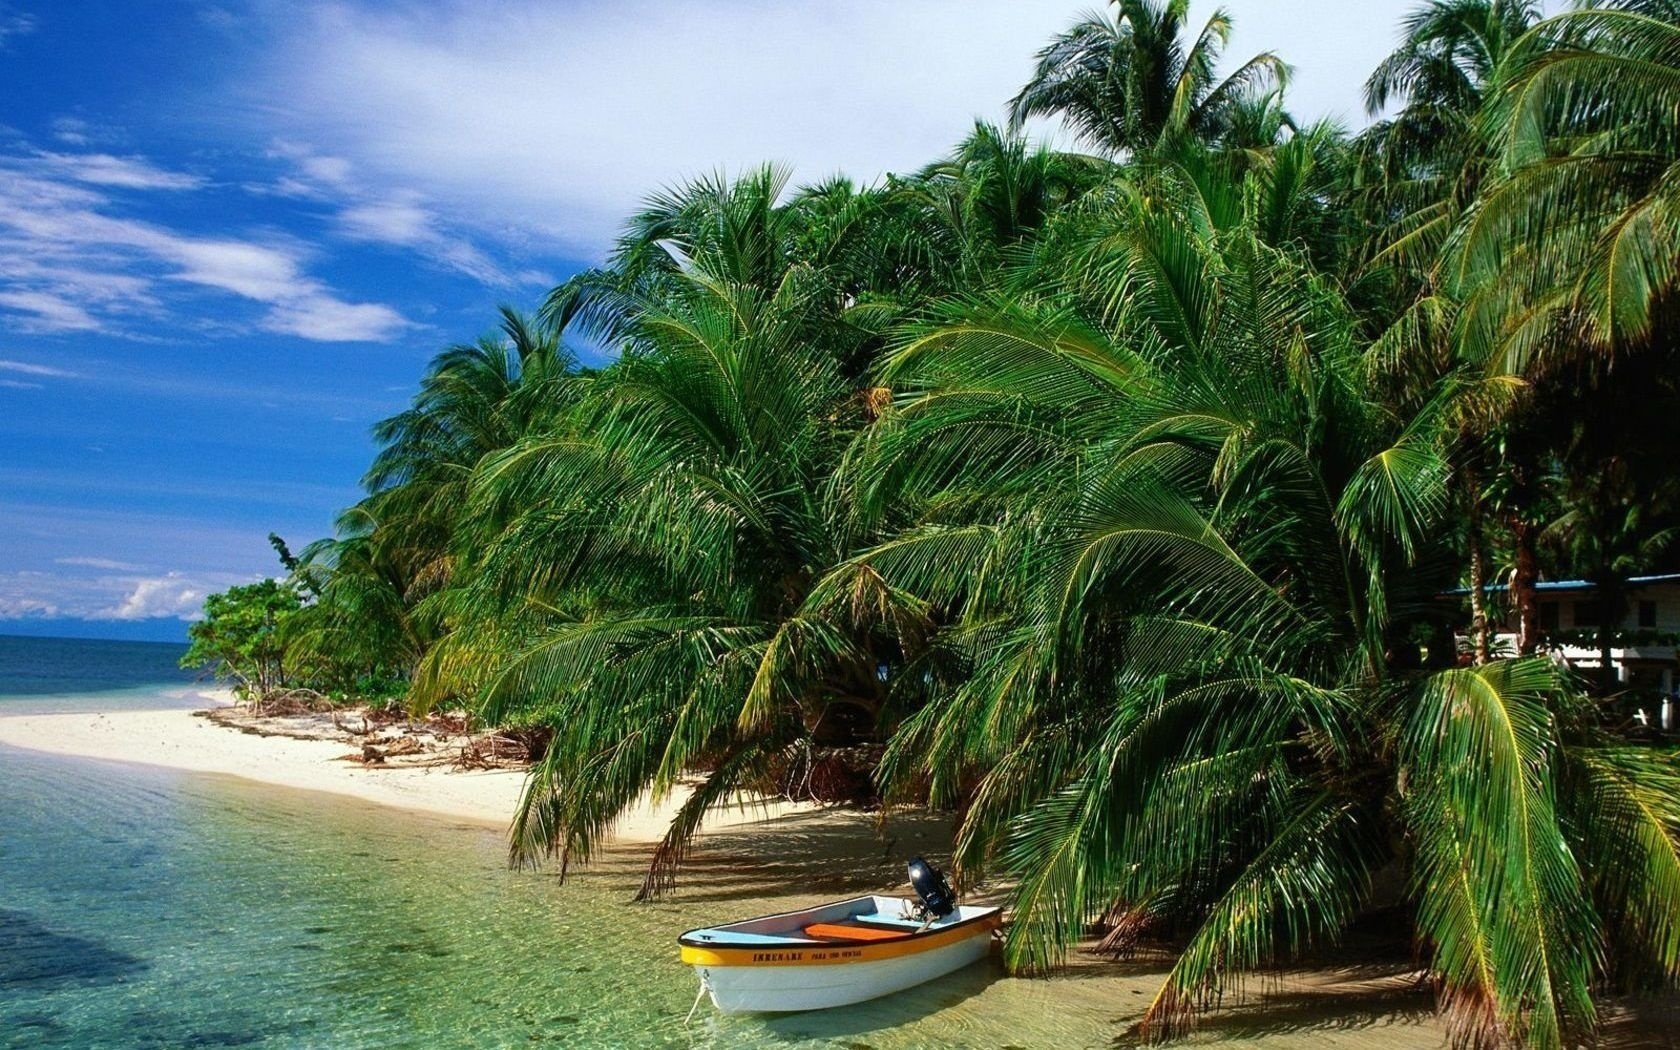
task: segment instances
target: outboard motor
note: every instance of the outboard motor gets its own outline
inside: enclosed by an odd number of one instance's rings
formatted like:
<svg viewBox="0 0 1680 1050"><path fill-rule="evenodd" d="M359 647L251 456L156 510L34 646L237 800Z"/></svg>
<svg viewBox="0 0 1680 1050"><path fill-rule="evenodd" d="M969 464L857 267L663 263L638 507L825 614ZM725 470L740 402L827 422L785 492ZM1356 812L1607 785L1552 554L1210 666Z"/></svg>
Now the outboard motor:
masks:
<svg viewBox="0 0 1680 1050"><path fill-rule="evenodd" d="M921 857L915 857L908 865L909 881L930 914L937 919L950 915L956 907L956 897L944 875Z"/></svg>

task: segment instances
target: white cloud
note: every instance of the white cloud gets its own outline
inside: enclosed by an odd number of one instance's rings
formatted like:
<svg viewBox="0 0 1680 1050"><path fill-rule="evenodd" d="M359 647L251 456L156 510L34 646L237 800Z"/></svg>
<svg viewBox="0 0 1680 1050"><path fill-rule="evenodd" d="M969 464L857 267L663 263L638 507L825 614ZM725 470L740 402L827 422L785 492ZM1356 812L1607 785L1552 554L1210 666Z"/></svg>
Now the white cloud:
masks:
<svg viewBox="0 0 1680 1050"><path fill-rule="evenodd" d="M54 378L79 378L78 374L67 370L43 365L6 359L0 359L0 372L10 372L34 376Z"/></svg>
<svg viewBox="0 0 1680 1050"><path fill-rule="evenodd" d="M125 572L135 572L140 571L142 567L135 564L102 557L77 556L73 557L54 558L54 564L76 567L83 567Z"/></svg>
<svg viewBox="0 0 1680 1050"><path fill-rule="evenodd" d="M398 313L385 305L369 303L347 303L328 296L304 296L280 303L271 310L263 322L263 327L274 332L289 334L316 341L382 341L411 324Z"/></svg>
<svg viewBox="0 0 1680 1050"><path fill-rule="evenodd" d="M59 117L52 120L53 137L60 142L75 146L87 146L93 141L93 129L87 121L74 117Z"/></svg>
<svg viewBox="0 0 1680 1050"><path fill-rule="evenodd" d="M23 596L11 596L0 593L0 619L14 620L19 619L52 619L60 616L59 607L49 602L41 599Z"/></svg>
<svg viewBox="0 0 1680 1050"><path fill-rule="evenodd" d="M0 378L0 388L22 390L36 390L43 389L43 385L39 383Z"/></svg>
<svg viewBox="0 0 1680 1050"><path fill-rule="evenodd" d="M433 234L431 214L411 200L391 199L352 206L339 213L339 221L350 235L363 239L398 245L411 245L423 242Z"/></svg>
<svg viewBox="0 0 1680 1050"><path fill-rule="evenodd" d="M996 121L1031 71L1034 52L1100 0L1027 3L1015 0L853 0L844 4L780 3L770 0L578 0L443 0L425 5L329 0L285 7L282 39L244 84L253 104L240 115L342 160L376 184L419 190L439 210L517 243L522 236L599 255L622 218L648 193L692 175L767 161L791 162L807 183L842 171L861 181L919 167L946 152L978 117ZM1236 18L1231 60L1275 48L1298 67L1290 103L1300 115L1359 117L1358 88L1395 39L1398 20L1416 0L1224 0ZM1215 9L1214 0L1197 0L1190 15L1198 23Z"/></svg>
<svg viewBox="0 0 1680 1050"><path fill-rule="evenodd" d="M466 237L451 229L421 194L409 189L370 190L357 175L354 166L345 158L318 154L299 142L280 140L271 145L269 156L290 162L295 170L272 183L246 187L258 193L338 204L337 230L350 241L387 245L412 250L436 264L462 273L489 286L510 287L523 284L552 285L549 275L531 270L513 271L503 267Z"/></svg>
<svg viewBox="0 0 1680 1050"><path fill-rule="evenodd" d="M83 307L59 295L47 291L19 290L0 291L0 306L27 315L21 324L25 331L87 331L100 329L100 323Z"/></svg>
<svg viewBox="0 0 1680 1050"><path fill-rule="evenodd" d="M93 185L140 190L189 190L203 187L209 181L202 176L162 169L139 157L122 157L104 153L80 154L55 153L42 151L35 155L46 166L61 172L77 181Z"/></svg>
<svg viewBox="0 0 1680 1050"><path fill-rule="evenodd" d="M0 619L65 617L95 620L197 619L206 595L236 584L251 582L256 576L214 572L170 572L150 575L131 572L125 563L99 558L61 559L65 572L22 571L0 572ZM76 573L77 567L99 570L93 575ZM125 566L113 571L108 566Z"/></svg>
<svg viewBox="0 0 1680 1050"><path fill-rule="evenodd" d="M34 16L29 13L15 10L8 4L0 3L0 48L5 47L10 38L30 34L39 26Z"/></svg>
<svg viewBox="0 0 1680 1050"><path fill-rule="evenodd" d="M290 240L192 236L158 224L112 214L120 205L95 186L182 190L192 188L187 179L130 157L31 153L0 158L0 308L22 315L20 323L29 330L50 332L111 330L121 318L138 314L156 316L166 313L163 291L167 284L188 284L221 291L268 307L257 326L318 341L386 341L413 325L388 305L347 301L304 269L306 248Z"/></svg>
<svg viewBox="0 0 1680 1050"><path fill-rule="evenodd" d="M1001 117L1003 101L1030 69L1032 50L1073 12L1007 0L933 0L913 5L880 0L837 5L699 2L675 6L647 0L562 6L506 0L502 2L371 10L344 4L319 5L281 52L263 96L295 99L288 129L394 184L408 183L490 224L526 229L593 251L642 196L684 176L770 160L791 160L808 181L842 170L864 179L925 164L961 137L975 116Z"/></svg>
<svg viewBox="0 0 1680 1050"><path fill-rule="evenodd" d="M58 564L70 564L79 568L89 568L89 570L110 570L116 573L137 573L143 566L112 558L54 558L51 563Z"/></svg>
<svg viewBox="0 0 1680 1050"><path fill-rule="evenodd" d="M194 618L200 611L206 592L203 586L179 573L170 573L164 576L144 578L133 581L130 591L121 601L110 607L96 611L88 618L128 621L172 617L185 620Z"/></svg>

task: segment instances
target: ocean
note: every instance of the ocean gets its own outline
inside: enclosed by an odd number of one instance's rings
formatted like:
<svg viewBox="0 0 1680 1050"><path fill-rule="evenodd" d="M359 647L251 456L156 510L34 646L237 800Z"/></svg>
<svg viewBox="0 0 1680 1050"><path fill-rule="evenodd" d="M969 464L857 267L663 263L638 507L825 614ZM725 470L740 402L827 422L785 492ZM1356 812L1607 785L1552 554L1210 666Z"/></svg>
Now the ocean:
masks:
<svg viewBox="0 0 1680 1050"><path fill-rule="evenodd" d="M188 648L183 644L58 638L43 638L0 635L0 715L13 714L189 706L198 703L195 686L201 684L199 673L180 668L179 661Z"/></svg>
<svg viewBox="0 0 1680 1050"><path fill-rule="evenodd" d="M945 980L850 1010L772 1017L723 1018L705 1005L685 1024L698 985L677 959L675 936L686 928L779 909L791 885L811 901L837 895L821 875L793 867L767 874L718 857L704 863L672 904L630 904L644 854L612 854L561 884L552 872L510 871L500 831L343 799L214 776L43 755L0 747L0 1047L150 1048L203 1047L733 1047L1100 1046L1117 1035L1112 995L1081 995L1081 982L1010 981L983 963ZM0 637L0 714L190 705L193 679L174 667L180 646ZM803 834L790 831L786 851L797 857Z"/></svg>

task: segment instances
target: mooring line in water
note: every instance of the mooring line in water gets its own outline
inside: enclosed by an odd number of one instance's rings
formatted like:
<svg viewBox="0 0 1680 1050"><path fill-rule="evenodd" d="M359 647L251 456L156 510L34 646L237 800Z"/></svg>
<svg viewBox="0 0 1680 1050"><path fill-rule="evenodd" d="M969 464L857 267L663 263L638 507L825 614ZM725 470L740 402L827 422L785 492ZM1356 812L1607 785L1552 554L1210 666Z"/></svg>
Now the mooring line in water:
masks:
<svg viewBox="0 0 1680 1050"><path fill-rule="evenodd" d="M684 1021L683 1027L687 1027L691 1021L701 1002L706 993L706 988L703 983L694 1002Z"/></svg>

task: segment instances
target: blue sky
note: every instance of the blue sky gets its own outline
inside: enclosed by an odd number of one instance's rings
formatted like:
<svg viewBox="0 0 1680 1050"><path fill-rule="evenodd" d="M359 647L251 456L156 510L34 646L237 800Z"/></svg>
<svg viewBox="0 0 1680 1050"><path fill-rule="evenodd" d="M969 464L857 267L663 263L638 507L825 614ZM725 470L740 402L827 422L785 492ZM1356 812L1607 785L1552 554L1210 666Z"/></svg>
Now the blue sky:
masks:
<svg viewBox="0 0 1680 1050"><path fill-rule="evenodd" d="M373 422L402 408L432 353L487 330L498 302L532 308L551 284L601 257L615 224L643 195L690 174L770 160L791 163L805 181L843 171L862 181L933 159L977 117L997 119L1041 43L1087 4L1006 0L857 0L849 4L626 0L604 3L204 0L0 0L0 631L178 639L206 592L274 572L270 530L299 547L330 530L335 511L356 500ZM1357 121L1357 87L1390 43L1403 1L1237 0L1235 55L1275 47L1297 66L1293 108Z"/></svg>

